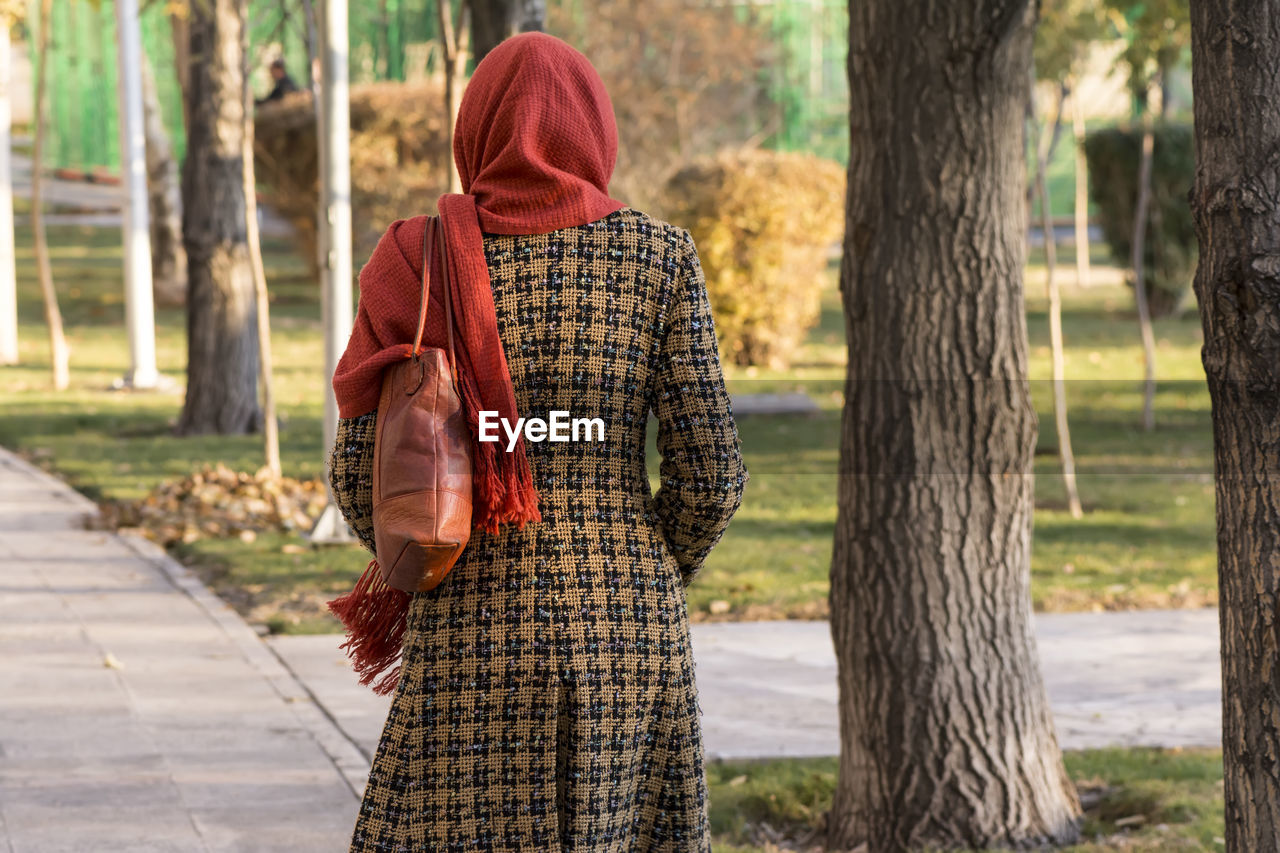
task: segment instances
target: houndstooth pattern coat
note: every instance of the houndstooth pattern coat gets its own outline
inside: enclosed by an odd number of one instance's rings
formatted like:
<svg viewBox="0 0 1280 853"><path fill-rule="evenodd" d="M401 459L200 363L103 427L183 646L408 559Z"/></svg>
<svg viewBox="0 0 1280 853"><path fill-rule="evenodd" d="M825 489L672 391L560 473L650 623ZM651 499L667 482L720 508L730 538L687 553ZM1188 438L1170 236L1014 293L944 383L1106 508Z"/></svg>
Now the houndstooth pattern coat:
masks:
<svg viewBox="0 0 1280 853"><path fill-rule="evenodd" d="M705 773L684 591L737 509L747 479L718 357L711 314L695 247L686 232L626 208L592 223L538 236L486 236L484 242L502 339L522 417L548 418L555 409L606 422L603 442L525 443L544 521L490 535L477 532L445 583L413 598L400 679L371 771L351 845L352 851L575 851L593 853L710 851ZM374 413L341 421L330 472L338 501L357 534L372 549L371 490ZM649 414L656 415L661 487L652 494L644 460Z"/></svg>

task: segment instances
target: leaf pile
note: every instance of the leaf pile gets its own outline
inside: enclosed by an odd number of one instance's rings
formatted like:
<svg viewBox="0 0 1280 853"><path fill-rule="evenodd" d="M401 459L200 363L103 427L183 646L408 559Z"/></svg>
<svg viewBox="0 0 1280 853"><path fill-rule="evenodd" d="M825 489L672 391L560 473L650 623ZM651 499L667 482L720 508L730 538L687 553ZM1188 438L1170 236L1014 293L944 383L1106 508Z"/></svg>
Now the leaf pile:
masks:
<svg viewBox="0 0 1280 853"><path fill-rule="evenodd" d="M140 500L115 502L103 506L103 524L111 529L135 528L151 539L167 547L177 544L190 544L200 539L236 537L249 542L262 532L309 530L322 512L327 502L327 494L321 481L272 476L264 467L255 474L234 471L222 464L205 467L181 479L161 483Z"/></svg>

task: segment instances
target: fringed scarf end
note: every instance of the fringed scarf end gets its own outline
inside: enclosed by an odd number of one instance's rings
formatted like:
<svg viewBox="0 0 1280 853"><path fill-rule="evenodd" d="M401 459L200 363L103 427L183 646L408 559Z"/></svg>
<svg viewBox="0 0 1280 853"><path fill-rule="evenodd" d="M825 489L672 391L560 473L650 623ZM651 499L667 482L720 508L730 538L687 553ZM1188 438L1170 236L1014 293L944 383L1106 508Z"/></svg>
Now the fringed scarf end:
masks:
<svg viewBox="0 0 1280 853"><path fill-rule="evenodd" d="M349 637L341 646L351 659L361 685L371 685L376 694L386 695L394 689L399 680L401 655L411 595L388 586L382 579L378 563L374 559L368 566L351 592L328 602L328 609L343 623Z"/></svg>
<svg viewBox="0 0 1280 853"><path fill-rule="evenodd" d="M475 454L473 476L475 501L473 505L473 526L490 534L497 533L500 525L511 524L519 528L528 522L541 521L541 516L538 508L539 496L531 481L531 473L525 457L522 443L512 452L500 451L493 445L482 445Z"/></svg>

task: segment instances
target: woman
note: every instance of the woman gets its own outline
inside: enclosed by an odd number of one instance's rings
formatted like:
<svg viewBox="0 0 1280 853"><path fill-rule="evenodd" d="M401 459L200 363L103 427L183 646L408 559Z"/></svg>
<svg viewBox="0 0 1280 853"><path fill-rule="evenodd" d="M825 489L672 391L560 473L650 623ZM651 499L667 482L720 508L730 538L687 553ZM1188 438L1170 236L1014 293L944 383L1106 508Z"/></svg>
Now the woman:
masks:
<svg viewBox="0 0 1280 853"><path fill-rule="evenodd" d="M381 674L395 693L351 843L353 851L709 851L704 767L684 591L735 513L746 481L698 259L688 233L623 206L605 193L618 148L612 107L598 75L582 55L554 37L528 33L505 41L479 64L460 106L453 150L465 193L440 198L457 331L459 385L473 432L482 412L551 421L553 412L603 421L604 429L568 442L502 441L475 443L475 531L461 558L440 587L404 599L402 671L385 676L387 655L365 665L365 680ZM337 500L363 543L372 551L371 496L372 446L381 369L404 354L416 326L425 219L393 223L361 274L361 301L355 331L334 380L342 417L330 471ZM645 430L651 412L657 416L661 484L652 495L645 463ZM426 341L444 345L443 302L434 275Z"/></svg>

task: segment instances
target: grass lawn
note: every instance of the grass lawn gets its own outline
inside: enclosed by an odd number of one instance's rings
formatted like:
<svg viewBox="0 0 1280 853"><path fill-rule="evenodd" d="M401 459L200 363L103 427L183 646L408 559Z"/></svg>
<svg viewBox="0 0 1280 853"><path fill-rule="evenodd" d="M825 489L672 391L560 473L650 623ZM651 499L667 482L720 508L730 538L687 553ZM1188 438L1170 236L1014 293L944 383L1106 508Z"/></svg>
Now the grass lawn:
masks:
<svg viewBox="0 0 1280 853"><path fill-rule="evenodd" d="M1085 811L1081 843L1064 849L1073 853L1100 853L1104 851L1208 851L1224 849L1222 766L1219 750L1106 749L1067 753L1065 759L1068 772L1077 785ZM717 852L724 853L768 853L782 849L810 849L802 843L809 840L830 805L837 778L837 759L831 758L712 762L708 766L711 823Z"/></svg>
<svg viewBox="0 0 1280 853"><path fill-rule="evenodd" d="M1200 331L1194 312L1157 323L1160 377L1156 433L1139 430L1141 354L1130 300L1114 267L1095 270L1103 286L1079 289L1066 258L1065 329L1072 429L1086 519L1074 522L1064 510L1048 384L1048 355L1042 267L1028 268L1028 323L1034 395L1041 423L1032 591L1037 609L1058 610L1200 605L1215 602L1213 494L1209 403L1199 362ZM17 235L23 365L0 369L0 443L33 458L100 502L139 499L161 480L180 477L201 465L218 461L251 472L261 463L258 437L178 439L170 434L182 403L180 394L111 392L108 388L128 367L116 230L50 228L55 275L72 349L72 389L60 394L49 390L48 355L29 232L22 226ZM742 510L688 596L694 618L820 617L826 610L844 354L842 323L833 274L824 291L824 313L796 367L784 374L731 368L733 392L805 390L821 407L811 416L752 416L739 419L751 479ZM202 539L181 547L180 558L201 568L209 582L249 617L279 631L331 631L337 626L319 606L323 599L347 588L366 562L357 548L301 549L292 535L270 534L251 541ZM287 245L270 242L264 247L273 296L272 317L284 468L291 477L319 477L322 471L321 396L325 384L317 291ZM161 370L181 381L185 355L184 315L171 309L158 312L158 350ZM728 602L728 612L711 617L712 602Z"/></svg>

